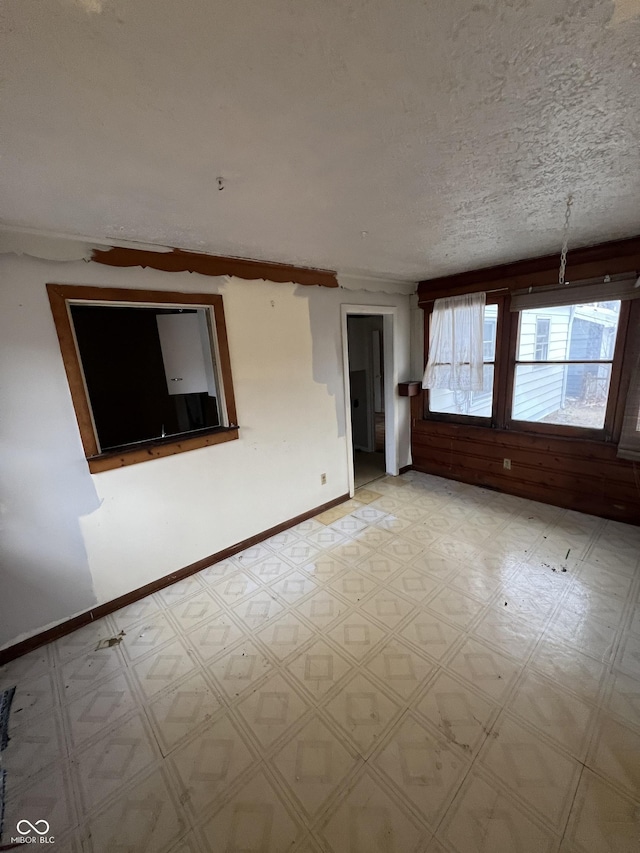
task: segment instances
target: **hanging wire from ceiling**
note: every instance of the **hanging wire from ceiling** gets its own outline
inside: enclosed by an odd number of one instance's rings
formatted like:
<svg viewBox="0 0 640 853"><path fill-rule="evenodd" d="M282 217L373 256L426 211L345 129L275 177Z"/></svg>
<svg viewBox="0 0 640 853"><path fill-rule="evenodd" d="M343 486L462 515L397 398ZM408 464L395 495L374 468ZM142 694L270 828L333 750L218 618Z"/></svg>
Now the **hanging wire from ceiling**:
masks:
<svg viewBox="0 0 640 853"><path fill-rule="evenodd" d="M563 242L561 251L559 273L559 285L564 285L567 259L568 247L569 227L571 214L571 210L573 203L573 198L572 194L569 194L566 205L565 219L563 237Z"/></svg>

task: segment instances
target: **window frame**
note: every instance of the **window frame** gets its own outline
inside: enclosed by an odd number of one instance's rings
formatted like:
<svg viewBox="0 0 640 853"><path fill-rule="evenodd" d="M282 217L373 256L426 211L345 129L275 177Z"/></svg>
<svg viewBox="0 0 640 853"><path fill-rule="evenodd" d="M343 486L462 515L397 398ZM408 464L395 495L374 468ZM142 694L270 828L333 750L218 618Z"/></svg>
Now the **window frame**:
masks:
<svg viewBox="0 0 640 853"><path fill-rule="evenodd" d="M424 390L423 397L422 416L424 420L508 430L516 432L607 442L617 442L620 436L625 402L624 385L628 384L627 353L630 346L629 331L632 314L633 300L622 298L614 353L611 362L611 376L603 429L595 429L570 425L538 423L513 419L512 414L520 312L510 310L511 294L507 291L487 292L487 304L498 304L498 321L497 325L492 417L483 417L433 412L429 411L429 390ZM432 302L424 308L424 364L428 359L430 320L434 303ZM541 366L547 362L530 362ZM640 315L640 305L634 316Z"/></svg>
<svg viewBox="0 0 640 853"><path fill-rule="evenodd" d="M48 283L47 291L85 456L91 473L122 467L234 440L239 438L236 409L222 296L215 294L143 290ZM219 426L197 431L197 435L183 434L153 439L120 449L101 451L93 419L92 408L87 389L70 312L70 304L95 304L139 307L156 305L208 309L212 315L212 340L224 396L227 426Z"/></svg>
<svg viewBox="0 0 640 853"><path fill-rule="evenodd" d="M498 313L496 331L496 347L493 361L483 363L494 364L494 377L492 399L492 415L487 417L475 415L467 415L439 412L431 412L429 408L430 390L425 388L423 398L423 419L447 422L490 427L495 416L499 397L498 368L502 350L502 341L504 325L507 319L507 312L506 297L502 294L487 293L486 298L486 305L498 304ZM434 309L434 301L424 312L425 329L424 342L424 364L428 362L430 320Z"/></svg>
<svg viewBox="0 0 640 853"><path fill-rule="evenodd" d="M626 343L630 312L630 300L622 299L620 309L616 339L616 343L611 361L611 374L604 424L601 429L559 424L539 423L515 419L512 415L516 366L520 363L517 358L520 311L511 312L512 316L509 345L509 358L507 382L505 389L506 407L505 428L515 431L594 440L609 442L614 439L615 431L616 409L619 404L619 392L623 358ZM538 365L567 363L562 361L542 361L530 363ZM578 363L585 363L589 360L583 360Z"/></svg>

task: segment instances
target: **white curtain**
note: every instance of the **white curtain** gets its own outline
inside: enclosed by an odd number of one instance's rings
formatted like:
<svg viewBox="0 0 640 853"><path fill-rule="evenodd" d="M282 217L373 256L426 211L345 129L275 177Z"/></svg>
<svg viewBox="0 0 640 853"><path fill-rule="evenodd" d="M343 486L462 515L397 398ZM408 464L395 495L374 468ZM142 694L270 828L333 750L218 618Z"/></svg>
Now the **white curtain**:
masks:
<svg viewBox="0 0 640 853"><path fill-rule="evenodd" d="M453 391L481 391L483 387L483 338L484 312L486 297L484 292L435 300L431 318L429 338L429 356L422 383L422 388L447 389Z"/></svg>

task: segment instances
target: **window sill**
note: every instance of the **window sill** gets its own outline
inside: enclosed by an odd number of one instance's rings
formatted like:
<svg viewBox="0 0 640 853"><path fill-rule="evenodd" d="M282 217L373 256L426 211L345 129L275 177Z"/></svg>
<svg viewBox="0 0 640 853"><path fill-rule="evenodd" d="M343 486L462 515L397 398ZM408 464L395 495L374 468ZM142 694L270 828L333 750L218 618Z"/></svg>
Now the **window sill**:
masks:
<svg viewBox="0 0 640 853"><path fill-rule="evenodd" d="M430 421L466 425L476 426L492 428L492 421L491 417L475 415L462 415L450 413L429 412L425 412L423 416L423 420Z"/></svg>
<svg viewBox="0 0 640 853"><path fill-rule="evenodd" d="M112 469L119 468L200 448L239 439L239 431L237 426L231 427L218 427L211 431L196 436L165 439L159 439L131 449L123 449L115 451L110 451L88 458L89 471L93 474Z"/></svg>

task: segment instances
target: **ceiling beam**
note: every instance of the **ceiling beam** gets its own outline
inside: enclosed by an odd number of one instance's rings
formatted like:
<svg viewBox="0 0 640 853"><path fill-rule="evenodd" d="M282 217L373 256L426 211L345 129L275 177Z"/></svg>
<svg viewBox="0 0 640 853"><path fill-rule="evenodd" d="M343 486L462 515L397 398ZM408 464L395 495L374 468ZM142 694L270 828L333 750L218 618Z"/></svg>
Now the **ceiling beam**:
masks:
<svg viewBox="0 0 640 853"><path fill-rule="evenodd" d="M174 249L168 252L158 252L128 248L116 247L105 250L94 249L92 253L92 261L116 267L130 267L135 266L146 267L167 272L193 272L209 276L220 276L227 275L249 280L263 279L275 282L291 282L303 285L317 285L327 287L338 287L336 272L329 270L300 267L284 264L190 252Z"/></svg>

